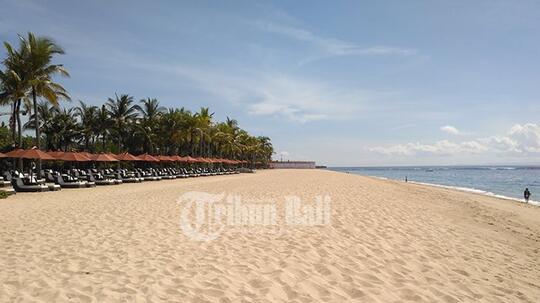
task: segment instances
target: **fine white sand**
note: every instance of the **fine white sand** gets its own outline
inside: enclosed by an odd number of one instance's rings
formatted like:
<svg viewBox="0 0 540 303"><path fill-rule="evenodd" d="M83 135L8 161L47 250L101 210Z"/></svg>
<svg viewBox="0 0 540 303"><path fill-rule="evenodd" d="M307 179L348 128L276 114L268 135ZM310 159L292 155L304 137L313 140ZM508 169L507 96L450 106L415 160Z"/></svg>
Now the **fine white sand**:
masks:
<svg viewBox="0 0 540 303"><path fill-rule="evenodd" d="M164 181L37 194L18 194L0 202L0 302L242 302L404 302L540 302L540 208L484 196L425 186L318 170L274 170L249 174ZM331 199L331 224L320 226L283 226L276 228L225 227L216 240L204 242L191 240L179 227L184 204L177 203L178 197L189 190L242 195L243 200L275 201L278 205L277 217L282 218L284 195L296 195L312 204L315 195L329 195Z"/></svg>

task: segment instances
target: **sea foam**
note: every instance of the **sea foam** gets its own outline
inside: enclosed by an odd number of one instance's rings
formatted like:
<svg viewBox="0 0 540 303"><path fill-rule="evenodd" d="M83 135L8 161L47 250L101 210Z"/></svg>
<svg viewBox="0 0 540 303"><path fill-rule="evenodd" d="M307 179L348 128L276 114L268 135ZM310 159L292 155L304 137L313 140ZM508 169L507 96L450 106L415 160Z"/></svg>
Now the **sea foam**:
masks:
<svg viewBox="0 0 540 303"><path fill-rule="evenodd" d="M503 195L497 194L491 192L473 188L454 186L443 185L439 184L427 183L423 182L409 181L409 183L411 183L430 186L448 189L455 190L472 193L479 194L502 199L516 201L516 202L525 203L524 199L520 199ZM532 200L529 200L528 204L534 205L536 206L540 206L540 202Z"/></svg>

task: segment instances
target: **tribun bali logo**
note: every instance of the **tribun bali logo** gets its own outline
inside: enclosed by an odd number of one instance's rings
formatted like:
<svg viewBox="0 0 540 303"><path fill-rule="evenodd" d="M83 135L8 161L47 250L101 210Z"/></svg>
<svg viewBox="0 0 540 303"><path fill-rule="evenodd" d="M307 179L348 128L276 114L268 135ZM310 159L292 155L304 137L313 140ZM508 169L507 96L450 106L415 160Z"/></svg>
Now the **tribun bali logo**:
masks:
<svg viewBox="0 0 540 303"><path fill-rule="evenodd" d="M188 192L179 197L178 202L182 207L180 226L182 231L188 238L198 241L210 241L218 238L225 228L231 228L240 229L244 232L256 232L276 230L286 227L313 226L323 226L331 224L331 198L327 195L319 195L314 197L313 201L306 202L297 196L284 196L281 204L274 200L244 201L242 196L222 193L218 194L203 192Z"/></svg>

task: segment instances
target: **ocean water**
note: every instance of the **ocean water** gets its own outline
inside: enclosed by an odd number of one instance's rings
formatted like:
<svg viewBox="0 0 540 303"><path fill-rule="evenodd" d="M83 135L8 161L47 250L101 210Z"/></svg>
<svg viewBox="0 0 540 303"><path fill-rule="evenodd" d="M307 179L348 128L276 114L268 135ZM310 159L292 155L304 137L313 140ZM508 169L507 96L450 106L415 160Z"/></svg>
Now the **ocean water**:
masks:
<svg viewBox="0 0 540 303"><path fill-rule="evenodd" d="M537 201L540 201L540 167L514 166L446 166L440 167L436 167L340 167L328 168L336 171L345 172L368 176L398 180L405 180L406 176L408 181L445 187L515 200L523 201L523 190L528 187L531 194L530 203L540 205Z"/></svg>

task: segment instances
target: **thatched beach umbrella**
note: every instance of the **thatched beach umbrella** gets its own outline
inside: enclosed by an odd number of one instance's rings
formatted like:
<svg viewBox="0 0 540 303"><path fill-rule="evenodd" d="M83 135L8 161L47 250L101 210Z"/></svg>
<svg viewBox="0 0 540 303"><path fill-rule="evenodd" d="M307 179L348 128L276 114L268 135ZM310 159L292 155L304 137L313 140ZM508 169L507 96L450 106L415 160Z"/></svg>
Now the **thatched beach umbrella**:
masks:
<svg viewBox="0 0 540 303"><path fill-rule="evenodd" d="M91 159L94 159L92 158L96 155L85 151L80 151L82 152L78 152L78 153L87 157Z"/></svg>
<svg viewBox="0 0 540 303"><path fill-rule="evenodd" d="M92 161L101 162L118 162L119 160L108 154L103 153L99 154L95 154L91 156Z"/></svg>
<svg viewBox="0 0 540 303"><path fill-rule="evenodd" d="M172 158L174 158L176 162L178 162L189 163L189 159L188 161L187 157L178 156L178 155L176 156L172 156Z"/></svg>
<svg viewBox="0 0 540 303"><path fill-rule="evenodd" d="M47 153L36 148L35 148L24 150L20 149L16 150L10 152L6 154L7 157L23 159L44 160L54 160L56 159ZM41 177L41 171L37 171L38 177ZM22 170L22 162L20 162L21 167L20 167ZM34 167L31 168L34 169ZM32 175L32 170L31 173Z"/></svg>
<svg viewBox="0 0 540 303"><path fill-rule="evenodd" d="M161 161L157 158L153 156L148 154L149 153L147 153L137 156L141 161L150 162L158 162Z"/></svg>
<svg viewBox="0 0 540 303"><path fill-rule="evenodd" d="M64 152L56 157L57 161L58 160L69 162L85 162L92 161L92 159L81 153L77 152Z"/></svg>
<svg viewBox="0 0 540 303"><path fill-rule="evenodd" d="M5 155L11 158L19 158L18 155L25 150L21 149L16 149L6 153Z"/></svg>
<svg viewBox="0 0 540 303"><path fill-rule="evenodd" d="M196 159L189 156L185 156L187 157L183 157L183 162L192 163L196 163L197 161Z"/></svg>
<svg viewBox="0 0 540 303"><path fill-rule="evenodd" d="M22 158L30 159L49 160L54 160L56 159L45 152L38 149L29 149L31 150L26 150L20 153L22 154L18 155Z"/></svg>
<svg viewBox="0 0 540 303"><path fill-rule="evenodd" d="M115 155L115 158L121 161L142 161L141 159L127 152L126 152L119 154Z"/></svg>
<svg viewBox="0 0 540 303"><path fill-rule="evenodd" d="M199 158L194 158L195 160L195 162L200 163L209 163L206 159L202 157L197 157Z"/></svg>
<svg viewBox="0 0 540 303"><path fill-rule="evenodd" d="M160 155L156 157L159 161L163 161L168 162L175 161L171 159L171 157L163 155Z"/></svg>
<svg viewBox="0 0 540 303"><path fill-rule="evenodd" d="M56 159L47 153L38 149L29 149L25 150L19 149L10 152L5 155L12 158L32 159L49 160L54 160Z"/></svg>
<svg viewBox="0 0 540 303"><path fill-rule="evenodd" d="M61 151L48 151L47 153L56 159L62 154L65 152Z"/></svg>
<svg viewBox="0 0 540 303"><path fill-rule="evenodd" d="M174 156L170 156L168 157L172 160L171 161L177 162L181 162L182 161L182 157L181 157L177 155L172 155Z"/></svg>

